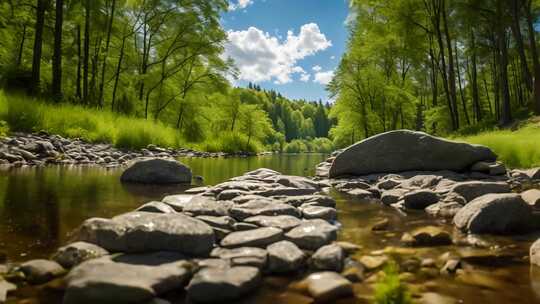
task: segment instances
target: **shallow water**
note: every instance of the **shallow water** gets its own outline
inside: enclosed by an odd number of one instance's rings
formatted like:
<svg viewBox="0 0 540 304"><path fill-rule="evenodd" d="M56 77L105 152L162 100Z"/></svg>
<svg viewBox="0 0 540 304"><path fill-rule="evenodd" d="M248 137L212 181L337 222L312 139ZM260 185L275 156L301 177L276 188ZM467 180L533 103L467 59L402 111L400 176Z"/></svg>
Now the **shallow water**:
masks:
<svg viewBox="0 0 540 304"><path fill-rule="evenodd" d="M379 204L360 201L332 192L338 203L339 220L343 226L339 238L363 246L358 255L381 254L381 250L401 262L428 258L436 259L447 252L465 257L464 272L456 276L442 276L415 275L407 282L415 297L431 297L435 294L452 298L461 303L515 303L519 304L540 303L540 269L530 268L527 258L529 245L539 236L535 235L515 237L483 238L490 244L489 248L478 249L467 245L417 249L402 248L399 241L403 233L420 226L435 225L440 226L452 233L455 240L465 237L454 231L450 223L429 217L422 212L403 214ZM159 199L168 194L181 193L186 187L129 186L119 183L121 171L90 167L50 167L46 168L13 169L0 171L0 253L6 253L9 263L36 258L47 258L59 246L67 242L74 229L85 219L96 216L108 217L131 210L148 201ZM301 155L272 155L248 158L210 159L183 159L192 169L195 175L204 176L204 184L212 185L257 168L266 167L291 175L312 175L316 164L325 159L325 155L307 154ZM247 301L259 303L309 303L308 299L286 288L288 279L269 278L263 288ZM357 298L344 300L338 303L365 303L371 294L370 283L355 284ZM374 233L370 229L375 223L384 218L391 220L388 231Z"/></svg>

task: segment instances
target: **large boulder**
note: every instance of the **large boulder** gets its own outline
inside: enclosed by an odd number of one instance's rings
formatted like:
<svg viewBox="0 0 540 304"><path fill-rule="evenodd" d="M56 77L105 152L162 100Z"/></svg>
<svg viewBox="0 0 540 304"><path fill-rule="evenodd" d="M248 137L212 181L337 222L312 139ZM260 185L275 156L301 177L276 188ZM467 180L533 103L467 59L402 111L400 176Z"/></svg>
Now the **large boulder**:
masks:
<svg viewBox="0 0 540 304"><path fill-rule="evenodd" d="M474 233L508 234L525 231L531 228L531 224L533 220L532 209L527 203L525 203L519 194L487 194L473 200L458 211L454 218L454 223L456 227L465 232Z"/></svg>
<svg viewBox="0 0 540 304"><path fill-rule="evenodd" d="M437 171L441 170L462 171L466 170L472 165L480 161L494 161L497 157L488 147L455 142L432 136L425 133L406 130L398 130L380 134L366 139L349 147L337 156L330 169L329 174L330 178L346 175L365 175L376 173L413 171Z"/></svg>
<svg viewBox="0 0 540 304"><path fill-rule="evenodd" d="M214 245L214 233L211 227L203 221L180 214L167 214L144 212L131 212L110 219L94 218L85 221L80 228L78 238L81 241L92 243L112 252L138 252L161 251L171 251L194 255L207 255Z"/></svg>
<svg viewBox="0 0 540 304"><path fill-rule="evenodd" d="M170 184L191 183L192 176L191 169L185 165L175 160L169 159L147 158L149 159L140 159L132 163L121 175L121 181L129 183L156 184Z"/></svg>

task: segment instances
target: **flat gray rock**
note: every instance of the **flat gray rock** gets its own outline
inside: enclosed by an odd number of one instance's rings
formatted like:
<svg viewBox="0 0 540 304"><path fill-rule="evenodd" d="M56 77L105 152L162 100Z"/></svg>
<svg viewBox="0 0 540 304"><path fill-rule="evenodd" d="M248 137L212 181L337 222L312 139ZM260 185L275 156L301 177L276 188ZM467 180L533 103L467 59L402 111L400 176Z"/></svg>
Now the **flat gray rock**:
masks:
<svg viewBox="0 0 540 304"><path fill-rule="evenodd" d="M298 218L293 216L287 215L269 216L261 215L259 216L250 217L244 220L244 222L254 224L261 227L273 227L281 229L285 231L291 230L293 228L301 224L303 222Z"/></svg>
<svg viewBox="0 0 540 304"><path fill-rule="evenodd" d="M466 199L467 202L471 201L476 198L482 196L486 194L501 193L510 193L511 191L510 187L507 183L503 182L494 182L472 181L462 182L456 184L451 188L451 192L458 194Z"/></svg>
<svg viewBox="0 0 540 304"><path fill-rule="evenodd" d="M516 233L526 231L531 228L533 219L531 207L525 203L519 194L488 194L477 198L466 205L456 214L453 221L456 227L462 231L471 233L506 234Z"/></svg>
<svg viewBox="0 0 540 304"><path fill-rule="evenodd" d="M384 133L368 138L347 148L335 158L328 174L330 178L346 175L366 175L374 173L379 173L413 171L437 171L441 170L464 171L474 164L480 161L494 161L497 157L488 147L455 142L432 136L425 133L406 130L398 130Z"/></svg>
<svg viewBox="0 0 540 304"><path fill-rule="evenodd" d="M234 218L240 221L250 217L261 215L273 216L282 215L288 215L292 216L299 217L300 215L299 211L291 205L280 203L276 201L260 200L254 200L243 204L232 207L229 211L230 215Z"/></svg>
<svg viewBox="0 0 540 304"><path fill-rule="evenodd" d="M65 269L61 265L56 262L42 259L32 260L24 263L19 266L20 271L24 273L27 281L32 284L42 284L62 275L65 273Z"/></svg>
<svg viewBox="0 0 540 304"><path fill-rule="evenodd" d="M312 256L310 260L310 265L313 269L321 271L331 271L340 272L342 271L345 257L345 253L342 247L336 244L332 244L321 247L317 250Z"/></svg>
<svg viewBox="0 0 540 304"><path fill-rule="evenodd" d="M168 204L161 202L155 201L150 202L146 203L135 210L136 211L146 212L163 213L176 213L176 211L173 207Z"/></svg>
<svg viewBox="0 0 540 304"><path fill-rule="evenodd" d="M67 286L63 304L92 304L96 303L115 304L143 303L159 295L181 288L186 285L191 275L191 263L184 261L169 261L162 263L158 261L165 261L158 257L157 263L145 264L144 261L153 261L152 255L131 258L126 256L125 262L117 262L108 257L91 260L83 263L73 269L66 278Z"/></svg>
<svg viewBox="0 0 540 304"><path fill-rule="evenodd" d="M301 267L302 267L305 260L305 254L293 243L289 241L282 241L272 244L267 247L268 255L268 270L273 273L284 273L296 271Z"/></svg>
<svg viewBox="0 0 540 304"><path fill-rule="evenodd" d="M337 218L337 213L336 209L328 207L314 206L308 206L306 207L302 207L299 209L303 212L302 213L303 218L308 219L323 219L330 222L335 221Z"/></svg>
<svg viewBox="0 0 540 304"><path fill-rule="evenodd" d="M351 282L349 281L339 274L334 272L318 272L310 275L306 280L309 294L318 302L330 302L343 297L348 297L353 295L353 288Z"/></svg>
<svg viewBox="0 0 540 304"><path fill-rule="evenodd" d="M228 261L230 265L235 266L249 266L256 267L260 269L266 268L267 260L267 251L263 249L254 247L243 247L230 249L217 247L212 251L210 255L219 259Z"/></svg>
<svg viewBox="0 0 540 304"><path fill-rule="evenodd" d="M89 243L85 242L76 242L59 248L53 256L52 259L65 268L69 269L85 261L92 259L98 258L109 254L108 251L94 244Z"/></svg>
<svg viewBox="0 0 540 304"><path fill-rule="evenodd" d="M301 225L294 228L285 234L286 239L294 243L300 248L308 250L315 250L336 240L337 236L337 227L324 220L318 219L304 221Z"/></svg>
<svg viewBox="0 0 540 304"><path fill-rule="evenodd" d="M204 222L213 227L218 228L230 230L234 230L234 226L236 222L232 217L226 216L209 216L203 215L201 216L197 216L196 218Z"/></svg>
<svg viewBox="0 0 540 304"><path fill-rule="evenodd" d="M171 159L150 158L148 159L140 159L133 162L121 175L121 181L131 183L156 184L168 184L191 183L192 174L190 168L179 162Z"/></svg>
<svg viewBox="0 0 540 304"><path fill-rule="evenodd" d="M187 294L189 299L195 302L206 303L225 302L235 300L239 298L253 290L259 285L261 278L259 269L252 267L234 267L230 268L205 268L196 273L187 288Z"/></svg>
<svg viewBox="0 0 540 304"><path fill-rule="evenodd" d="M221 246L229 248L242 247L265 247L270 244L280 241L283 237L283 230L273 227L266 227L245 231L240 231L231 233L224 238L221 242Z"/></svg>
<svg viewBox="0 0 540 304"><path fill-rule="evenodd" d="M183 212L189 213L195 216L203 215L214 216L224 216L228 215L229 210L232 206L232 203L227 201L217 201L210 197L200 195L196 195L188 202L183 206Z"/></svg>
<svg viewBox="0 0 540 304"><path fill-rule="evenodd" d="M193 197L193 195L182 194L178 194L176 195L171 195L167 196L162 199L162 202L172 207L175 211L180 212L182 212L184 207Z"/></svg>
<svg viewBox="0 0 540 304"><path fill-rule="evenodd" d="M95 244L112 252L138 252L161 251L171 251L194 255L207 255L214 245L214 233L211 227L202 221L180 214L166 214L143 212L132 212L109 219L93 218L85 221L79 229L78 240Z"/></svg>
<svg viewBox="0 0 540 304"><path fill-rule="evenodd" d="M417 190L404 194L402 198L404 207L409 209L422 210L431 205L437 203L439 199L438 195L434 192L430 190Z"/></svg>

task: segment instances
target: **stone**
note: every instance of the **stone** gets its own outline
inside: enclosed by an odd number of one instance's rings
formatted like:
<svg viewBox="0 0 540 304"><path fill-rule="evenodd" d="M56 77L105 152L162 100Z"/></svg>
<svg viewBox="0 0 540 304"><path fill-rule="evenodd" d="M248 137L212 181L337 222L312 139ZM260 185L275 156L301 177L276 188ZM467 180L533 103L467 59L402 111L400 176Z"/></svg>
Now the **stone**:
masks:
<svg viewBox="0 0 540 304"><path fill-rule="evenodd" d="M469 202L478 197L482 196L486 194L501 193L510 193L511 191L510 187L507 183L503 182L494 182L472 181L462 182L456 184L451 188L451 192L453 192L465 198L466 201Z"/></svg>
<svg viewBox="0 0 540 304"><path fill-rule="evenodd" d="M391 205L397 203L400 199L407 191L408 190L402 189L393 189L391 190L385 191L381 194L381 198L380 199L383 204L387 205Z"/></svg>
<svg viewBox="0 0 540 304"><path fill-rule="evenodd" d="M215 228L219 228L229 230L234 230L234 226L236 222L232 217L226 216L206 216L202 215L204 216L197 216L196 218L206 223L212 227Z"/></svg>
<svg viewBox="0 0 540 304"><path fill-rule="evenodd" d="M449 259L444 265L441 269L440 273L441 272L443 274L455 274L458 269L462 268L462 265L460 260L458 259Z"/></svg>
<svg viewBox="0 0 540 304"><path fill-rule="evenodd" d="M532 244L530 248L529 255L530 259L530 263L537 266L540 266L540 239L539 239Z"/></svg>
<svg viewBox="0 0 540 304"><path fill-rule="evenodd" d="M416 247L441 246L452 245L452 239L449 233L438 227L432 226L428 226L416 229L410 233L405 233L401 240L405 245Z"/></svg>
<svg viewBox="0 0 540 304"><path fill-rule="evenodd" d="M335 221L337 218L337 213L336 209L328 207L313 206L309 206L307 207L303 207L299 209L302 211L302 214L305 219L323 219L330 222Z"/></svg>
<svg viewBox="0 0 540 304"><path fill-rule="evenodd" d="M185 194L196 195L194 194L199 194L203 193L209 189L209 187L203 186L202 187L198 187L192 188L189 189L184 192Z"/></svg>
<svg viewBox="0 0 540 304"><path fill-rule="evenodd" d="M306 280L308 292L317 302L331 302L337 299L345 297L353 296L353 288L351 282L349 281L339 274L334 272L317 272L308 276Z"/></svg>
<svg viewBox="0 0 540 304"><path fill-rule="evenodd" d="M259 216L250 217L244 220L244 222L254 224L261 227L275 227L283 230L288 231L300 225L303 222L298 218L293 216L287 215L269 216L261 215Z"/></svg>
<svg viewBox="0 0 540 304"><path fill-rule="evenodd" d="M374 270L379 268L386 264L388 262L388 258L385 256L362 256L359 260L360 263L368 270Z"/></svg>
<svg viewBox="0 0 540 304"><path fill-rule="evenodd" d="M521 193L521 196L524 201L531 206L536 207L540 207L540 190L538 189L531 189Z"/></svg>
<svg viewBox="0 0 540 304"><path fill-rule="evenodd" d="M172 251L194 255L207 255L214 245L214 233L211 227L202 221L180 214L166 214L143 212L132 212L109 219L93 218L85 221L79 229L78 240L95 244L111 252L137 252L160 251Z"/></svg>
<svg viewBox="0 0 540 304"><path fill-rule="evenodd" d="M300 176L280 175L275 181L275 182L284 186L287 187L295 188L300 189L313 189L318 190L320 185L316 182L308 178Z"/></svg>
<svg viewBox="0 0 540 304"><path fill-rule="evenodd" d="M187 295L189 299L195 302L207 303L224 302L235 300L255 289L261 281L261 277L259 269L252 267L244 267L242 266L223 269L217 268L205 268L196 273L187 288Z"/></svg>
<svg viewBox="0 0 540 304"><path fill-rule="evenodd" d="M334 188L342 192L347 192L351 190L358 189L368 190L371 186L367 183L363 181L351 180L348 180L334 184Z"/></svg>
<svg viewBox="0 0 540 304"><path fill-rule="evenodd" d="M191 169L176 160L153 158L146 159L140 159L134 162L121 174L121 182L133 183L154 184L168 184L191 183L192 174Z"/></svg>
<svg viewBox="0 0 540 304"><path fill-rule="evenodd" d="M63 304L81 304L106 303L115 304L142 303L160 295L185 286L191 275L191 263L181 260L174 261L174 255L167 253L154 253L150 254L123 257L118 261L111 257L105 257L84 262L72 270L66 278L67 286L64 297Z"/></svg>
<svg viewBox="0 0 540 304"><path fill-rule="evenodd" d="M221 242L221 246L228 248L243 247L265 247L270 244L280 241L283 237L283 230L273 227L266 227L245 231L233 232L226 236Z"/></svg>
<svg viewBox="0 0 540 304"><path fill-rule="evenodd" d="M535 180L540 179L540 167L536 168L534 168L526 170L525 173L529 178Z"/></svg>
<svg viewBox="0 0 540 304"><path fill-rule="evenodd" d="M275 188L257 191L252 194L263 196L265 197L278 196L298 196L311 195L319 191L318 189L310 188L302 188L282 187L277 187L279 188Z"/></svg>
<svg viewBox="0 0 540 304"><path fill-rule="evenodd" d="M8 293L16 290L17 288L17 286L4 280L0 278L0 303L4 303L6 301Z"/></svg>
<svg viewBox="0 0 540 304"><path fill-rule="evenodd" d="M254 224L243 222L238 222L234 224L234 229L232 230L239 231L246 231L256 229L260 227Z"/></svg>
<svg viewBox="0 0 540 304"><path fill-rule="evenodd" d="M244 204L235 206L230 209L229 212L232 217L240 221L242 221L250 217L261 215L273 216L282 215L288 215L298 217L300 217L300 213L297 209L290 205L266 200L254 200Z"/></svg>
<svg viewBox="0 0 540 304"><path fill-rule="evenodd" d="M525 203L519 194L488 194L477 198L466 205L456 214L453 221L456 227L462 231L472 233L508 234L526 231L531 228L532 218L532 211L530 206Z"/></svg>
<svg viewBox="0 0 540 304"><path fill-rule="evenodd" d="M162 200L162 202L172 207L175 211L180 212L182 212L184 207L194 196L192 195L180 194L176 194L178 195L173 195L165 196Z"/></svg>
<svg viewBox="0 0 540 304"><path fill-rule="evenodd" d="M218 194L217 199L221 201L224 200L231 200L235 198L243 195L247 195L249 192L243 190L233 189L229 189L223 191Z"/></svg>
<svg viewBox="0 0 540 304"><path fill-rule="evenodd" d="M229 261L229 264L233 266L247 266L256 267L262 270L266 266L268 258L268 254L266 250L260 248L252 247L242 247L230 249L226 248L222 248L218 247L211 252L210 256L224 260Z"/></svg>
<svg viewBox="0 0 540 304"><path fill-rule="evenodd" d="M457 202L449 202L443 201L435 204L431 205L426 208L425 207L426 214L427 213L433 216L449 218L453 218L463 206L463 205Z"/></svg>
<svg viewBox="0 0 540 304"><path fill-rule="evenodd" d="M94 244L89 243L85 242L76 242L65 246L58 249L51 259L55 261L63 267L69 269L85 261L92 259L98 258L109 254L108 251Z"/></svg>
<svg viewBox="0 0 540 304"><path fill-rule="evenodd" d="M332 244L321 247L311 256L310 263L311 268L321 271L330 271L341 272L343 268L344 258L345 260L345 254L343 249L339 245L335 244Z"/></svg>
<svg viewBox="0 0 540 304"><path fill-rule="evenodd" d="M410 178L403 181L401 185L402 188L409 189L418 189L418 188L422 189L434 187L442 180L442 177L437 175L425 175L419 174L421 175L416 175Z"/></svg>
<svg viewBox="0 0 540 304"><path fill-rule="evenodd" d="M233 204L227 201L216 201L214 198L200 195L196 195L188 202L183 206L183 212L191 214L194 216L204 215L211 216L225 216L229 214L229 210Z"/></svg>
<svg viewBox="0 0 540 304"><path fill-rule="evenodd" d="M390 190L395 188L401 184L401 181L400 181L396 179L385 179L387 180L380 181L380 182L376 184L376 187L382 190Z"/></svg>
<svg viewBox="0 0 540 304"><path fill-rule="evenodd" d="M25 275L27 281L32 284L42 284L62 275L65 273L65 269L60 265L56 262L42 259L32 260L24 263L19 266L19 270Z"/></svg>
<svg viewBox="0 0 540 304"><path fill-rule="evenodd" d="M409 209L422 210L431 205L437 203L439 199L438 195L434 192L430 190L418 190L407 193L402 197L404 206Z"/></svg>
<svg viewBox="0 0 540 304"><path fill-rule="evenodd" d="M364 200L370 200L374 198L374 194L370 191L362 189L354 189L349 191L348 190L347 194L355 197L355 199Z"/></svg>
<svg viewBox="0 0 540 304"><path fill-rule="evenodd" d="M285 234L285 238L294 243L300 248L308 250L315 250L336 240L337 236L337 227L321 219L306 220L300 225L294 228Z"/></svg>
<svg viewBox="0 0 540 304"><path fill-rule="evenodd" d="M441 170L464 171L477 162L482 161L494 161L497 157L488 147L455 142L432 136L425 133L406 130L396 130L373 136L351 146L338 155L332 164L329 174L330 178L346 175L366 175L374 173L379 173L413 171L437 171Z"/></svg>
<svg viewBox="0 0 540 304"><path fill-rule="evenodd" d="M390 224L390 223L389 219L385 218L385 219L380 220L375 223L372 227L371 230L374 231L383 231L387 230Z"/></svg>
<svg viewBox="0 0 540 304"><path fill-rule="evenodd" d="M136 211L146 212L163 213L176 213L175 209L169 205L165 203L156 201L154 201L146 203L135 210Z"/></svg>
<svg viewBox="0 0 540 304"><path fill-rule="evenodd" d="M284 273L296 271L303 266L305 259L305 254L293 243L289 241L281 241L276 243L272 244L267 247L268 257L268 270L273 273Z"/></svg>

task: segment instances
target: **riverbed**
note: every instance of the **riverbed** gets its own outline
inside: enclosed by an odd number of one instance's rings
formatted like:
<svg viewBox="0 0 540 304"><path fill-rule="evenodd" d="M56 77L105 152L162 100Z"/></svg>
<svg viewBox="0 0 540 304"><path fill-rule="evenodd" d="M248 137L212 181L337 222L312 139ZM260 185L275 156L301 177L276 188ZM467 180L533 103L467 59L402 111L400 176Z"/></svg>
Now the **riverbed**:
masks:
<svg viewBox="0 0 540 304"><path fill-rule="evenodd" d="M400 243L402 233L421 226L434 225L442 227L453 234L455 241L465 238L457 233L449 222L429 217L423 212L403 214L377 203L361 201L332 192L332 196L337 200L338 217L342 227L339 238L363 246L357 256L368 255L375 256L384 254L395 259L402 265L409 265L416 269L420 261L430 258L436 261L446 255L460 255L465 268L460 274L452 276L438 274L438 269L426 273L413 268L409 272L415 274L404 278L415 296L456 302L447 303L540 303L540 270L530 267L527 258L529 245L539 236L531 235L515 237L487 237L476 241L487 244L478 248L468 244L416 249L403 247ZM0 252L6 255L9 262L24 261L35 258L48 258L55 249L69 241L71 235L81 222L90 217L110 217L133 209L148 201L160 200L164 195L182 193L187 187L129 186L119 183L120 170L97 167L54 167L9 169L0 171ZM327 155L317 154L269 155L245 158L214 158L208 159L192 158L180 159L192 168L194 175L202 176L201 185L212 185L261 167L266 167L286 174L308 176L313 175L316 164L325 159ZM272 289L273 284L268 284L256 294L257 303L305 303L303 299L281 287ZM357 298L347 300L342 303L364 303L372 293L369 276L364 283L355 284ZM371 231L371 226L384 219L389 219L388 230L377 232Z"/></svg>

